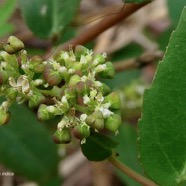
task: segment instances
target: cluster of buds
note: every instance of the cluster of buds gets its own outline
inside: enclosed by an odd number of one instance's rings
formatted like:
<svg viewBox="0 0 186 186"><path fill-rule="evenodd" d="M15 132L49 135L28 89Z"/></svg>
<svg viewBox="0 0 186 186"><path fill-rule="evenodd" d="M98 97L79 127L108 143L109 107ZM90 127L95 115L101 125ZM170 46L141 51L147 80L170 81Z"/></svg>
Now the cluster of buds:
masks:
<svg viewBox="0 0 186 186"><path fill-rule="evenodd" d="M83 143L93 130L99 132L106 130L116 133L121 122L121 119L119 111L120 107L120 100L118 92L112 92L108 86L97 79L102 78L113 78L115 73L112 63L106 60L106 54L98 54L94 55L92 51L82 46L77 45L73 51L70 47L69 51L62 51L52 58L45 60L38 56L28 58L27 53L24 49L24 45L20 40L13 36L10 36L7 43L3 45L5 49L0 52L0 84L1 96L3 96L7 99L0 105L0 124L6 124L10 117L9 107L15 102L20 103L26 102L31 109L33 108L37 109L37 117L39 121L45 121L53 118L58 115L62 118L57 125L57 129L53 137L54 141L57 143L70 143L72 134Z"/></svg>

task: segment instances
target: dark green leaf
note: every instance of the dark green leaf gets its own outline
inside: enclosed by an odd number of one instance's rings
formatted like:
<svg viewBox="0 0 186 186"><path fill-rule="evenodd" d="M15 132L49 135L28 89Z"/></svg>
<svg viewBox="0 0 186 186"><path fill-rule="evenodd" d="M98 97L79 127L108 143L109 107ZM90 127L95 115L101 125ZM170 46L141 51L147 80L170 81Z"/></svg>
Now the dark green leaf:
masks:
<svg viewBox="0 0 186 186"><path fill-rule="evenodd" d="M47 38L51 37L58 36L64 28L66 26L71 22L75 14L79 4L80 0L50 0L26 0L28 1L23 0L19 0L21 11L22 9L23 16L28 26L31 30L33 33L42 38Z"/></svg>
<svg viewBox="0 0 186 186"><path fill-rule="evenodd" d="M102 161L106 159L112 155L112 149L116 147L118 145L112 139L99 133L93 132L95 133L91 133L91 135L87 138L86 139L86 143L82 144L81 143L81 148L83 153L87 158L88 160L93 161Z"/></svg>
<svg viewBox="0 0 186 186"><path fill-rule="evenodd" d="M185 77L186 71L186 31L185 27L186 23L186 8L184 8L179 24L176 30L172 35L165 55L163 61L159 63L156 75L151 88L145 92L143 106L143 113L141 121L139 123L139 136L140 158L143 166L148 176L160 185L165 186L175 186L177 185L186 179L186 107L186 81Z"/></svg>
<svg viewBox="0 0 186 186"><path fill-rule="evenodd" d="M58 162L57 149L51 138L51 134L46 130L46 128L36 121L36 117L32 113L28 111L26 107L20 106L15 105L12 109L12 115L10 123L8 125L0 127L0 138L1 136L0 145L0 162L17 174L24 176L28 179L36 181L43 184L52 180L58 180L57 175L57 168Z"/></svg>

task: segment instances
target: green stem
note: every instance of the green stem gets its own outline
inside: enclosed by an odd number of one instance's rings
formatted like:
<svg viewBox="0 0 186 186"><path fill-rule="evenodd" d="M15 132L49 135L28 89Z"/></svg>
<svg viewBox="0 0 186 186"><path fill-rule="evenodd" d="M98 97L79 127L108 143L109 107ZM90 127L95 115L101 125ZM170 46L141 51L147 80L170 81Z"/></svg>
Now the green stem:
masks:
<svg viewBox="0 0 186 186"><path fill-rule="evenodd" d="M113 155L109 158L108 159L108 160L112 165L120 170L125 174L127 175L141 184L145 186L159 186L156 184L151 180L150 180L134 171L134 170L131 169L127 166L115 158L115 155Z"/></svg>
<svg viewBox="0 0 186 186"><path fill-rule="evenodd" d="M85 114L89 113L86 111L88 111L87 108L88 107L84 107L77 104L73 104L74 108L78 111L82 112L83 113L87 113Z"/></svg>

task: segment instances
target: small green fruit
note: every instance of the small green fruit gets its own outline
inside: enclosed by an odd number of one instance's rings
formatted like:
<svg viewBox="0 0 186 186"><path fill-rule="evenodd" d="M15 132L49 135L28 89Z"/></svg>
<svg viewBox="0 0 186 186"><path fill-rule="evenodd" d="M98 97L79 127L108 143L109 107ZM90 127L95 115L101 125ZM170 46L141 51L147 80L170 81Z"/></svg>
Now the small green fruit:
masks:
<svg viewBox="0 0 186 186"><path fill-rule="evenodd" d="M103 115L101 111L96 111L94 112L86 118L85 122L91 127L98 130L102 130L104 127L104 120Z"/></svg>
<svg viewBox="0 0 186 186"><path fill-rule="evenodd" d="M44 71L43 75L44 73L44 78L47 83L51 86L57 85L61 83L62 78L58 72L53 70L53 69L47 67L47 69L46 67Z"/></svg>
<svg viewBox="0 0 186 186"><path fill-rule="evenodd" d="M106 70L103 71L98 74L103 78L107 78L111 79L114 78L115 72L114 67L112 63L113 62L107 62L105 63L106 67Z"/></svg>
<svg viewBox="0 0 186 186"><path fill-rule="evenodd" d="M75 48L75 54L77 57L81 57L81 55L84 55L86 53L87 49L87 48L81 45L77 45Z"/></svg>
<svg viewBox="0 0 186 186"><path fill-rule="evenodd" d="M57 130L53 136L53 141L57 144L66 144L71 142L71 135L69 129L63 128L65 129L59 130Z"/></svg>
<svg viewBox="0 0 186 186"><path fill-rule="evenodd" d="M89 126L81 124L76 126L73 128L73 134L77 139L81 139L86 138L90 135L90 131Z"/></svg>
<svg viewBox="0 0 186 186"><path fill-rule="evenodd" d="M41 104L45 102L45 96L44 96L41 94L35 94L37 95L33 95L33 96L29 98L29 100L28 104L29 108L33 108L37 107Z"/></svg>
<svg viewBox="0 0 186 186"><path fill-rule="evenodd" d="M73 86L77 84L79 82L80 82L81 79L79 75L75 75L71 76L71 77L68 84L69 86Z"/></svg>
<svg viewBox="0 0 186 186"><path fill-rule="evenodd" d="M8 45L9 45L13 48L11 49L14 49L14 53L17 52L18 52L23 49L24 49L24 45L23 42L14 36L10 36L8 39L8 43L7 41Z"/></svg>
<svg viewBox="0 0 186 186"><path fill-rule="evenodd" d="M43 104L41 104L38 109L37 116L38 121L45 121L53 118L54 116L54 114L50 113L47 109L47 105Z"/></svg>
<svg viewBox="0 0 186 186"><path fill-rule="evenodd" d="M117 92L113 92L111 93L105 98L104 102L106 103L110 103L111 106L109 106L113 109L120 109L121 105L119 93Z"/></svg>
<svg viewBox="0 0 186 186"><path fill-rule="evenodd" d="M38 73L42 73L44 70L44 65L41 57L39 56L35 56L30 59L30 63L32 66L32 68L33 72Z"/></svg>
<svg viewBox="0 0 186 186"><path fill-rule="evenodd" d="M3 46L5 50L8 54L12 54L16 53L16 51L11 45L7 44L6 44Z"/></svg>
<svg viewBox="0 0 186 186"><path fill-rule="evenodd" d="M117 114L113 114L113 115L107 118L106 117L105 125L105 129L110 130L108 131L114 132L114 133L118 131L119 126L121 125L121 116Z"/></svg>

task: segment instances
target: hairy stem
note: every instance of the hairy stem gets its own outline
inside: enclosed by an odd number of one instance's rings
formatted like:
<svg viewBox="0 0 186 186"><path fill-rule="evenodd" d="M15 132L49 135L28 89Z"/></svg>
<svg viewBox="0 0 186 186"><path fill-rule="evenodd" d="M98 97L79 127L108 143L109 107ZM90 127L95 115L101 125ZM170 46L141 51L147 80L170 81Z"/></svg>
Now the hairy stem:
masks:
<svg viewBox="0 0 186 186"><path fill-rule="evenodd" d="M131 169L121 162L115 158L115 155L112 155L109 159L108 157L108 161L115 167L122 171L122 172L138 182L144 186L159 186L156 184L151 180L150 180L134 171L134 170Z"/></svg>

